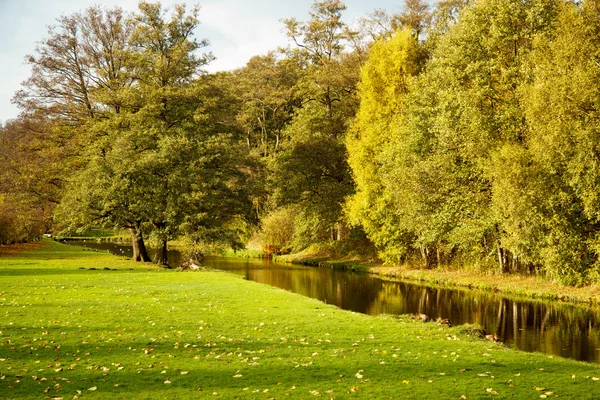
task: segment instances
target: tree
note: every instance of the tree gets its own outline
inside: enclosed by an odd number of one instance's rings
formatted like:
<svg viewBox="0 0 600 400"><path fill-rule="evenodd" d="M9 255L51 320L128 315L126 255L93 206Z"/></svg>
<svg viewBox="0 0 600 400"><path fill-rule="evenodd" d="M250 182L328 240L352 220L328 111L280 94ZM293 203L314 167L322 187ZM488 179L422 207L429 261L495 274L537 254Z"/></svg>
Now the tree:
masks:
<svg viewBox="0 0 600 400"><path fill-rule="evenodd" d="M184 6L176 6L170 16L160 5L141 2L130 37L125 76L135 77L132 83L113 90L107 87L98 89L99 99L122 100L101 118L89 121L88 131L95 140L87 142L83 165L73 177L61 205L61 212L77 225L92 222L132 229L133 240L140 239L142 230L147 230L158 244L156 263L167 265L167 241L186 233L195 240L221 240L236 245L234 219L247 213L247 195L240 182L246 177L241 168L248 165L241 156L234 115L226 101L227 96L211 76L203 76L202 68L211 58L210 54L198 54L207 42L194 40L193 33L198 24L197 7L188 14ZM74 218L74 212L83 219Z"/></svg>
<svg viewBox="0 0 600 400"><path fill-rule="evenodd" d="M119 114L123 107L133 110L130 90L133 83L130 45L131 25L127 23L125 13L120 8L108 9L93 7L81 13L60 17L58 26L49 30L49 37L40 42L36 50L36 55L28 56L27 60L32 66L32 76L23 83L23 89L16 94L14 101L23 109L23 120L44 120L51 129L45 129L44 145L46 149L59 148L61 155L56 161L64 169L63 173L55 175L54 179L63 187L71 174L76 175L85 164L90 151L104 154L109 130L118 128L106 120ZM64 226L79 227L100 222L102 214L93 208L85 210L81 207L84 203L74 202L64 210L79 210L68 214L70 223ZM123 224L114 224L120 227L129 229L131 233L135 260L149 260L140 230L140 223L123 220ZM55 202L60 202L60 196L56 196Z"/></svg>
<svg viewBox="0 0 600 400"><path fill-rule="evenodd" d="M319 221L315 224L304 224L307 229L296 229L296 236L302 235L312 238L304 243L310 243L311 239L340 238L342 234L342 206L345 196L352 192L353 186L349 172L343 138L350 120L354 115L357 104L355 93L361 54L354 52L346 52L349 30L341 18L346 5L337 0L314 2L307 23L291 19L284 21L288 36L297 47L289 51L307 62L304 73L297 85L297 90L303 100L302 106L296 110L294 118L288 125L284 132L287 139L282 145L274 164L275 195L281 206L296 204L302 206L303 221ZM331 235L331 229L337 225L337 234Z"/></svg>
<svg viewBox="0 0 600 400"><path fill-rule="evenodd" d="M399 215L395 237L402 237L405 231L414 233L413 248L420 249L428 265L460 255L465 260L488 264L496 259L499 271L507 272L515 259L503 243L504 232L500 216L493 209L495 190L493 175L495 154L507 145L520 146L527 130L518 89L528 78L523 72L533 45L531 38L552 29L554 1L531 3L489 0L477 2L464 8L457 22L449 26L447 32L435 40L435 47L425 72L411 84L406 100L405 117L398 127L384 158L381 178L389 198L395 202L395 207L388 209L389 215Z"/></svg>
<svg viewBox="0 0 600 400"><path fill-rule="evenodd" d="M521 196L518 205L531 206L528 219L519 219L522 213L507 219L513 228L510 237L516 244L529 249L528 259L543 266L552 278L568 284L581 284L598 278L599 264L599 250L600 210L598 204L600 149L597 144L600 137L599 92L597 83L600 73L600 66L597 60L600 53L598 6L597 1L586 1L579 5L568 2L557 7L556 30L537 38L531 60L531 82L522 88L527 121L532 129L526 137L528 163L520 169L531 175L525 187L539 189L537 199L529 189ZM529 226L537 227L537 234L532 235ZM515 182L506 182L506 186L513 190ZM504 205L513 203L504 198ZM536 241L536 246L530 246L530 241ZM534 220L535 224L525 223Z"/></svg>
<svg viewBox="0 0 600 400"><path fill-rule="evenodd" d="M302 66L301 62L298 58L293 56L280 59L273 51L264 56L254 56L245 67L235 72L235 84L241 104L241 108L237 118L246 134L247 142L249 149L257 149L262 157L268 157L278 152L282 141L283 131L292 119L294 110L301 105L296 84L300 78Z"/></svg>
<svg viewBox="0 0 600 400"><path fill-rule="evenodd" d="M389 38L382 37L370 48L368 60L361 69L361 79L358 86L359 91L360 105L356 118L346 138L348 153L348 160L356 187L356 193L348 198L346 213L353 224L362 226L370 239L377 245L381 252L389 255L401 245L406 251L407 241L399 242L390 239L395 236L390 235L398 221L388 212L392 206L381 179L383 160L385 149L389 147L396 126L402 124L405 96L408 92L409 80L419 73L424 57L424 53L412 31L405 28Z"/></svg>
<svg viewBox="0 0 600 400"><path fill-rule="evenodd" d="M59 148L53 146L47 147L42 146L44 138L44 125L19 119L8 121L5 126L0 126L0 163L3 167L0 171L0 244L31 241L39 239L42 235L50 230L51 213L62 183L57 177L62 172L58 167L57 158L60 154Z"/></svg>
<svg viewBox="0 0 600 400"><path fill-rule="evenodd" d="M429 6L426 1L420 0L405 0L404 8L402 12L399 16L399 21L404 29L410 29L417 39L419 39L421 33L428 27L431 17L429 10Z"/></svg>

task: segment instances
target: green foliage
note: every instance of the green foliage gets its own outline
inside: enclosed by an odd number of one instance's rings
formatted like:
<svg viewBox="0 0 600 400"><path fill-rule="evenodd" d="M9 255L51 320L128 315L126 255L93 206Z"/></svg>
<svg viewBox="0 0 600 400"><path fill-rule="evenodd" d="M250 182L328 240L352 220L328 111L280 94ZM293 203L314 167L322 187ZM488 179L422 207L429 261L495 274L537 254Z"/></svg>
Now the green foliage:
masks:
<svg viewBox="0 0 600 400"><path fill-rule="evenodd" d="M301 250L313 245L342 242L353 237L349 232L365 232L384 261L396 263L420 258L427 267L450 263L508 272L541 273L563 283L581 285L600 278L600 135L599 110L600 46L597 1L443 0L431 11L423 0L408 0L399 15L377 11L355 31L342 19L346 6L339 0L314 1L307 20L284 19L286 34L295 46L252 58L243 69L208 75L202 69L213 57L201 51L208 43L194 38L199 10L176 5L170 14L161 5L143 2L128 21L122 9L93 8L61 18L28 61L33 71L13 100L24 110L21 118L1 128L0 193L5 205L3 232L29 232L12 237L37 236L52 211L58 228L79 229L94 226L127 229L142 255L144 237L150 237L161 246L159 262L166 263L166 241L183 236L194 246L227 245L238 248L256 232L256 225L262 218L263 244L276 251Z"/></svg>
<svg viewBox="0 0 600 400"><path fill-rule="evenodd" d="M241 108L236 117L246 135L248 147L257 150L261 156L266 157L273 155L278 151L281 144L283 132L286 126L292 119L294 109L300 105L300 99L296 85L302 74L302 63L300 59L294 56L282 58L277 56L273 51L264 56L255 56L247 63L245 67L235 72L234 86L241 103Z"/></svg>
<svg viewBox="0 0 600 400"><path fill-rule="evenodd" d="M141 2L130 35L128 64L121 65L126 75L133 76L135 84L127 87L97 87L96 93L107 93L100 98L109 98L110 93L128 100L105 115L105 119L91 119L86 122L87 141L81 168L72 175L57 214L64 221L76 226L97 225L134 229L141 236L141 230L149 231L160 248L156 262L166 264L166 242L184 234L193 241L220 241L239 248L238 225L233 220L249 214L248 194L242 184L246 175L240 167L251 168L241 147L235 124L234 101L217 76L200 76L202 67L210 60L211 55L198 55L198 51L207 44L194 40L193 33L198 24L197 9L188 14L183 6L177 6L168 20L160 5Z"/></svg>
<svg viewBox="0 0 600 400"><path fill-rule="evenodd" d="M532 129L527 141L532 166L541 172L530 181L542 187L535 211L540 224L547 233L537 258L551 276L566 283L579 284L598 278L598 250L596 233L599 227L598 193L600 178L598 171L599 116L597 110L600 91L597 84L600 73L600 68L596 60L600 50L598 35L597 4L588 0L582 6L566 3L559 6L556 28L552 35L541 36L537 38L532 59L532 82L522 89L528 123ZM521 230L514 235L521 239L528 233Z"/></svg>
<svg viewBox="0 0 600 400"><path fill-rule="evenodd" d="M495 191L490 166L495 152L506 144L518 144L522 142L525 117L516 88L525 81L523 73L532 46L531 35L542 34L552 25L552 2L533 4L518 2L480 1L465 8L455 24L449 26L443 36L435 38L435 47L423 73L411 83L406 97L403 119L397 123L389 146L383 150L383 163L380 176L385 189L379 200L393 202L383 209L395 217L386 236L407 237L412 242L387 256L394 260L408 247L419 251L427 265L449 261L459 255L466 261L487 264L497 261L502 272L508 270L510 257L502 244L502 221L492 208L492 198Z"/></svg>
<svg viewBox="0 0 600 400"><path fill-rule="evenodd" d="M273 254L285 254L291 252L291 246L295 231L295 223L294 219L295 211L293 207L278 209L269 214L261 220L261 229L258 234L258 239L262 246L264 253L268 255Z"/></svg>

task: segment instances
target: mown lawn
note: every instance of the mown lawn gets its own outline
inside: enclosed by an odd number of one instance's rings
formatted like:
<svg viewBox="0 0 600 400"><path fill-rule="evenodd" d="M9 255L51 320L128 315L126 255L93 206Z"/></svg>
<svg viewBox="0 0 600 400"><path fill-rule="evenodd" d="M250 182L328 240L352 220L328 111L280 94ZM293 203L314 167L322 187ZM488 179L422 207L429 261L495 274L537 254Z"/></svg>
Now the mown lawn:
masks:
<svg viewBox="0 0 600 400"><path fill-rule="evenodd" d="M600 372L597 365L510 350L491 342L473 339L461 333L465 329L422 323L407 317L373 317L346 312L320 302L219 272L184 272L162 271L150 265L137 265L121 258L51 242L36 245L0 249L0 398L91 398L142 398L177 399L211 397L233 398L339 398L413 399L545 398L592 399L600 397Z"/></svg>

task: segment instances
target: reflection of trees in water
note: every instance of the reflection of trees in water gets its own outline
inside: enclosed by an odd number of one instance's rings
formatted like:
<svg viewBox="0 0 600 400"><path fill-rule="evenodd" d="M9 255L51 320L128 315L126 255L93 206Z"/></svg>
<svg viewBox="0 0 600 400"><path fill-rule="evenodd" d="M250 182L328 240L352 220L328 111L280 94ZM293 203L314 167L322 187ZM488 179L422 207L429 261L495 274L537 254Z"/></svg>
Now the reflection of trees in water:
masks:
<svg viewBox="0 0 600 400"><path fill-rule="evenodd" d="M453 324L476 323L484 327L488 333L494 333L509 345L528 351L538 351L583 360L600 362L600 335L600 325L597 311L588 308L557 303L533 301L527 302L514 301L492 294L471 292L464 290L435 289L406 283L384 282L375 302L371 306L368 310L370 314L386 313L401 314L405 313L426 314L433 318L449 318Z"/></svg>
<svg viewBox="0 0 600 400"><path fill-rule="evenodd" d="M324 268L306 268L285 266L281 268L248 268L247 273L247 278L258 282L265 283L326 302L347 309L363 313L367 313L372 304L376 303L381 289L381 281L365 275L351 274Z"/></svg>

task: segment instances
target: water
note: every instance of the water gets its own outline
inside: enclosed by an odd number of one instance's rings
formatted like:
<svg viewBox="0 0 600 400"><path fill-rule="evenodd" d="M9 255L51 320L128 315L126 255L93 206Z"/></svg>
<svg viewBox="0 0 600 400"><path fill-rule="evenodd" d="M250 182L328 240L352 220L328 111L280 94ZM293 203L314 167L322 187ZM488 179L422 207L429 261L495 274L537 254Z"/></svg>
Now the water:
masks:
<svg viewBox="0 0 600 400"><path fill-rule="evenodd" d="M436 289L404 282L388 281L366 274L359 274L326 269L274 263L269 260L207 257L204 263L208 266L244 276L246 279L274 286L320 300L344 309L371 315L386 314L425 314L433 318L449 318L453 325L469 323L481 325L488 333L497 335L508 346L531 352L541 352L586 361L600 363L600 310L582 306L564 304L556 302L526 301L513 301L496 294L465 290ZM113 243L71 242L77 244L131 257L131 247ZM182 261L179 252L169 252L169 263L177 265Z"/></svg>

